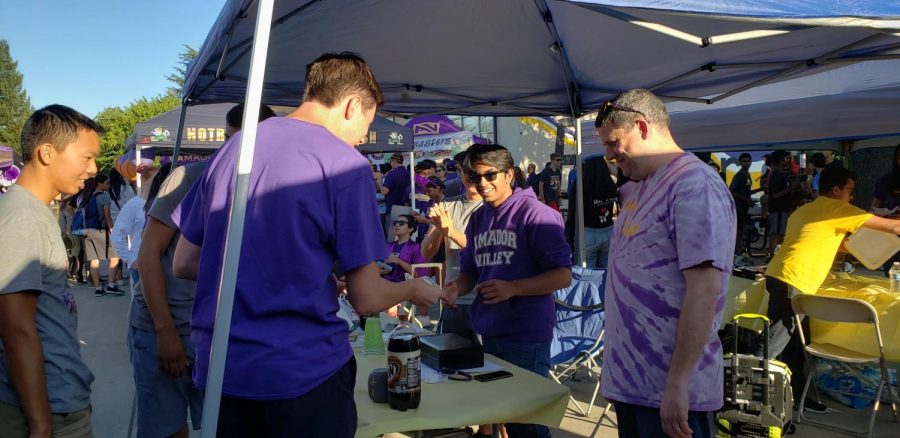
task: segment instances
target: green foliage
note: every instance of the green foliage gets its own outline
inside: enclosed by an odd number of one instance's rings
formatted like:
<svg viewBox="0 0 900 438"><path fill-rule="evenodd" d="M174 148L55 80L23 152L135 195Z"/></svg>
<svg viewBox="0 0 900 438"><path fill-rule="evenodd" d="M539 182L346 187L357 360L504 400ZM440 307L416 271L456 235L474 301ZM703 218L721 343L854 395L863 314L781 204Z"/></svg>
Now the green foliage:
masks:
<svg viewBox="0 0 900 438"><path fill-rule="evenodd" d="M116 158L123 154L126 141L133 131L136 124L149 119L176 108L180 105L180 100L177 96L167 95L162 95L152 98L141 98L134 101L126 107L107 107L97 115L96 121L108 130L101 140L101 150L97 160L98 169L102 172L112 168Z"/></svg>
<svg viewBox="0 0 900 438"><path fill-rule="evenodd" d="M28 97L23 87L23 75L17 71L17 63L11 57L7 40L0 40L0 143L13 147L17 153L22 153L19 146L21 129L27 119L34 110Z"/></svg>
<svg viewBox="0 0 900 438"><path fill-rule="evenodd" d="M184 85L187 67L194 59L198 54L197 50L184 43L183 47L186 50L178 55L178 62L175 68L175 72L166 76L166 79L175 85L170 87L167 90L167 94L171 96L180 96Z"/></svg>

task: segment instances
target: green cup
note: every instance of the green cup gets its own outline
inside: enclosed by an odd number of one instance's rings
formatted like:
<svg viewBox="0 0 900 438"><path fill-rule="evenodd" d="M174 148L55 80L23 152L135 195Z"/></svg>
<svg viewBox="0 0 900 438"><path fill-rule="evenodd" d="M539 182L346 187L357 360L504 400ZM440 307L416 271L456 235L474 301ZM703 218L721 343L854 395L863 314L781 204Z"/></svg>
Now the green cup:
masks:
<svg viewBox="0 0 900 438"><path fill-rule="evenodd" d="M364 355L385 355L385 346L380 321L378 318L366 318L363 351Z"/></svg>

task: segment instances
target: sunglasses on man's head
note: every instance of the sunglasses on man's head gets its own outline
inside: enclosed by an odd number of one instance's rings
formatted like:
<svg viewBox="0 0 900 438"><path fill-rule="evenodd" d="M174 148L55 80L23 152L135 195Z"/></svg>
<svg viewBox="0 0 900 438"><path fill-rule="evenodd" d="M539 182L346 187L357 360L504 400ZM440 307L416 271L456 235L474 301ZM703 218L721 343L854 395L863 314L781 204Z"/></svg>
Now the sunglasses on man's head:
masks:
<svg viewBox="0 0 900 438"><path fill-rule="evenodd" d="M481 183L482 178L486 179L488 182L492 182L496 180L497 175L503 173L503 171L493 171L491 172L487 172L483 174L479 174L475 172L469 172L467 175L468 180L473 184L477 184Z"/></svg>
<svg viewBox="0 0 900 438"><path fill-rule="evenodd" d="M597 118L595 122L595 126L594 135L596 136L597 131L613 111L619 111L635 113L647 119L646 115L640 111L617 104L611 101L607 101L600 107Z"/></svg>
<svg viewBox="0 0 900 438"><path fill-rule="evenodd" d="M409 222L406 221L396 220L394 222L393 220L393 225L397 226L402 225L409 225Z"/></svg>

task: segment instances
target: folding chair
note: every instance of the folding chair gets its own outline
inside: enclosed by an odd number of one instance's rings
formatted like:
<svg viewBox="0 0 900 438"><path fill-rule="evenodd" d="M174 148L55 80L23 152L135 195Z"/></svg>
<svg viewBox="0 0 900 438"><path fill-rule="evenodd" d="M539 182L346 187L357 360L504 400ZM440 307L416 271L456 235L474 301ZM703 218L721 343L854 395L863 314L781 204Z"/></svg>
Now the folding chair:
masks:
<svg viewBox="0 0 900 438"><path fill-rule="evenodd" d="M804 413L804 404L810 385L816 372L816 366L812 366L804 387L800 405L798 422L806 421L841 431L872 436L875 418L879 407L882 390L887 387L893 413L893 422L897 423L897 402L890 384L879 321L878 314L874 307L862 300L812 295L799 295L791 299L798 329L800 328L803 316L829 322L870 324L874 326L875 336L879 349L879 356L872 356L852 351L835 345L814 343L807 345L803 329L799 330L804 345L807 358L823 358L854 364L875 363L880 365L881 377L867 428L862 430L842 428L833 424L807 417Z"/></svg>
<svg viewBox="0 0 900 438"><path fill-rule="evenodd" d="M579 402L570 395L571 400L579 412L584 416L589 416L599 391L603 344L604 296L606 270L600 270L572 267L572 284L567 288L554 291L554 300L556 305L557 321L551 343L550 374L551 378L560 383L570 380L580 371L586 371L589 378L595 378L596 382L590 403L586 412L581 406ZM599 420L598 425L606 415L611 405L607 404Z"/></svg>

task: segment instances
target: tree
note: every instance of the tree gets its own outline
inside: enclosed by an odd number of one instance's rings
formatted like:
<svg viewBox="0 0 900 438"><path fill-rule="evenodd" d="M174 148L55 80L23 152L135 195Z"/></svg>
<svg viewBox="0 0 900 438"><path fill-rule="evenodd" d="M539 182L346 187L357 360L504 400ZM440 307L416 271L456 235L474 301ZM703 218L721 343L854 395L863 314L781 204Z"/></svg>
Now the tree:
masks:
<svg viewBox="0 0 900 438"><path fill-rule="evenodd" d="M173 96L180 96L185 82L186 72L189 65L197 56L197 50L186 44L182 44L185 50L178 55L178 60L177 64L174 68L175 72L166 76L166 79L174 84L174 86L170 86L167 90L168 95Z"/></svg>
<svg viewBox="0 0 900 438"><path fill-rule="evenodd" d="M30 100L23 87L23 75L17 70L17 63L12 58L9 50L9 46L6 40L0 40L0 143L13 147L17 153L22 153L19 145L21 129L27 119L33 111Z"/></svg>
<svg viewBox="0 0 900 438"><path fill-rule="evenodd" d="M98 169L102 172L112 168L115 160L124 153L125 144L128 138L132 134L136 124L152 118L178 107L180 103L180 97L166 94L147 99L143 97L134 101L126 107L107 107L97 115L96 120L108 131L101 140L101 150L97 160Z"/></svg>

